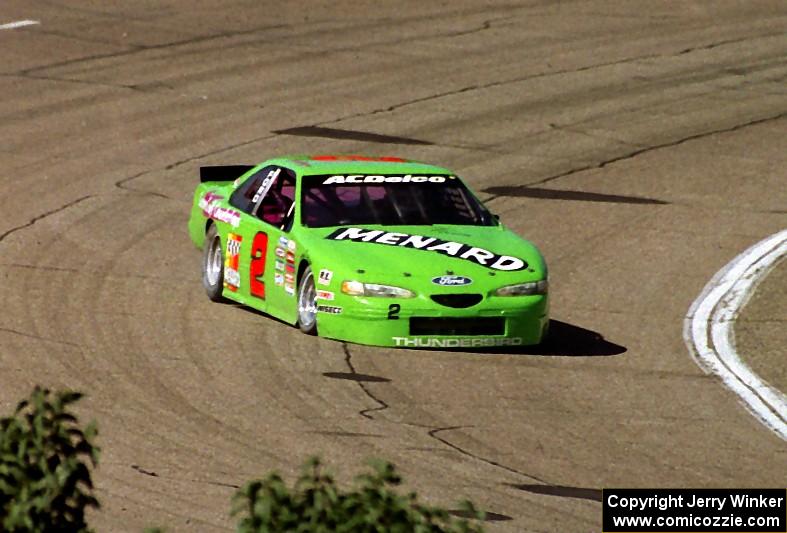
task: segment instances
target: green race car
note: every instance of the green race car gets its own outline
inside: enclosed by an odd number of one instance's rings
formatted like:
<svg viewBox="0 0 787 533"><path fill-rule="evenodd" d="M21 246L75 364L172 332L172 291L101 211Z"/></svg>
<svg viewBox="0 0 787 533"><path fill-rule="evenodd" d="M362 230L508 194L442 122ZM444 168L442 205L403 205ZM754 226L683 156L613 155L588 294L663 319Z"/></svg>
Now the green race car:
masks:
<svg viewBox="0 0 787 533"><path fill-rule="evenodd" d="M444 168L399 158L325 155L276 158L254 166L201 167L189 222L190 238L203 252L203 284L211 300L231 299L300 327L303 332L354 343L405 348L482 348L538 344L548 328L548 275L545 261L536 247L504 227L455 174Z"/></svg>

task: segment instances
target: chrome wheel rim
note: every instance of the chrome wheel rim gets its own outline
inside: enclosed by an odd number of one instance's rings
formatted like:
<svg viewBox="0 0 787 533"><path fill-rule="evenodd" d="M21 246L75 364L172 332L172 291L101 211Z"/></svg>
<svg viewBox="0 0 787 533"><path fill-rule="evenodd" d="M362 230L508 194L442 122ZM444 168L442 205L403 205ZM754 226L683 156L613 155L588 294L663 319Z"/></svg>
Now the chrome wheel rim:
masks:
<svg viewBox="0 0 787 533"><path fill-rule="evenodd" d="M303 282L300 287L298 301L298 316L300 325L305 329L309 329L314 325L316 318L316 293L313 279L310 271L304 275Z"/></svg>
<svg viewBox="0 0 787 533"><path fill-rule="evenodd" d="M219 281L221 274L223 265L222 264L222 255L219 237L215 237L211 243L207 261L206 270L208 283L212 286L215 286Z"/></svg>

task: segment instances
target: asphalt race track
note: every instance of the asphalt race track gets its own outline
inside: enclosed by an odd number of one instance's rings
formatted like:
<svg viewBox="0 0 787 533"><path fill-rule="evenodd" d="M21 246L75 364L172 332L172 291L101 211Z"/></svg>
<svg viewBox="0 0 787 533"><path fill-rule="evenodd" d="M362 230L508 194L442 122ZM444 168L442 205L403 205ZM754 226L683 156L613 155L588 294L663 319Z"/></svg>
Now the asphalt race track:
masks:
<svg viewBox="0 0 787 533"><path fill-rule="evenodd" d="M787 445L741 407L735 395L697 367L685 347L681 331L688 308L710 278L743 249L787 227L787 6L784 1L703 1L349 2L336 3L229 1L202 2L5 0L0 7L0 24L30 19L40 23L0 30L0 295L0 406L4 415L36 384L88 391L81 411L99 422L103 452L96 479L103 508L91 521L98 531L138 531L155 524L176 532L230 530L229 500L236 487L275 468L290 477L306 457L317 452L348 480L368 457L384 457L398 464L410 488L432 503L447 506L468 497L489 513L488 532L600 531L602 487L784 487L787 476ZM541 348L494 354L376 349L303 336L295 329L244 308L209 303L200 282L200 253L187 239L186 220L200 164L255 163L277 154L333 152L397 155L443 164L465 177L506 224L538 244L550 263L555 340Z"/></svg>

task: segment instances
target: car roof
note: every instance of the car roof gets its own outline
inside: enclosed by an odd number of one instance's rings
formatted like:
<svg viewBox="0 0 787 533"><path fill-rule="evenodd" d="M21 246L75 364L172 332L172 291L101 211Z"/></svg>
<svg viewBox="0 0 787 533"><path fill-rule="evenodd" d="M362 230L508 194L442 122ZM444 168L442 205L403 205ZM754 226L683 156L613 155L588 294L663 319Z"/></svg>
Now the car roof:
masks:
<svg viewBox="0 0 787 533"><path fill-rule="evenodd" d="M292 155L265 161L265 165L275 164L291 168L301 175L340 174L354 173L359 174L399 174L408 173L437 174L453 174L453 172L445 168L413 160L392 156L350 155L346 154L318 154L314 155Z"/></svg>

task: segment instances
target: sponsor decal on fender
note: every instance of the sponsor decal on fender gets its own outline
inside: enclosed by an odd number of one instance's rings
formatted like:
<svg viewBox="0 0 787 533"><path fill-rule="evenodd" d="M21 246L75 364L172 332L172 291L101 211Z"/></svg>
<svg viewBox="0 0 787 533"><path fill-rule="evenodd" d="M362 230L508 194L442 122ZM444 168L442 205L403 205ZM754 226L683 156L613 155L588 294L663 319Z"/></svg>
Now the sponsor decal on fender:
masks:
<svg viewBox="0 0 787 533"><path fill-rule="evenodd" d="M276 259L275 262L275 270L279 271L283 271L285 268L285 263L279 259Z"/></svg>
<svg viewBox="0 0 787 533"><path fill-rule="evenodd" d="M287 272L289 273L285 273L284 278L285 282L291 284L295 282L294 275L294 274Z"/></svg>
<svg viewBox="0 0 787 533"><path fill-rule="evenodd" d="M318 283L322 285L329 285L332 279L333 273L331 270L323 269L319 271Z"/></svg>
<svg viewBox="0 0 787 533"><path fill-rule="evenodd" d="M228 267L225 271L224 283L225 287L234 292L236 292L240 285L240 277L239 272L235 269L229 269Z"/></svg>
<svg viewBox="0 0 787 533"><path fill-rule="evenodd" d="M340 184L382 183L444 183L447 181L457 179L452 175L415 175L408 174L404 175L334 175L329 177L322 182L323 185Z"/></svg>
<svg viewBox="0 0 787 533"><path fill-rule="evenodd" d="M517 346L522 345L523 341L522 337L502 338L471 338L449 339L422 337L391 337L397 347L421 347L430 348L437 347L444 348L467 347L486 347Z"/></svg>
<svg viewBox="0 0 787 533"><path fill-rule="evenodd" d="M234 227L238 227L240 223L240 213L234 210L220 207L218 204L224 197L208 191L200 200L198 204L202 211L204 216L211 219L227 223Z"/></svg>
<svg viewBox="0 0 787 533"><path fill-rule="evenodd" d="M332 314L341 314L343 308L339 307L333 306L318 305L317 307L317 311Z"/></svg>
<svg viewBox="0 0 787 533"><path fill-rule="evenodd" d="M216 194L212 192L207 192L199 201L198 205L203 211L207 211L208 207L213 204L224 198L224 196Z"/></svg>
<svg viewBox="0 0 787 533"><path fill-rule="evenodd" d="M285 248L277 247L275 249L275 255L280 258L284 258L286 254Z"/></svg>
<svg viewBox="0 0 787 533"><path fill-rule="evenodd" d="M291 296L294 296L295 292L294 285L285 283L284 288L286 293Z"/></svg>
<svg viewBox="0 0 787 533"><path fill-rule="evenodd" d="M329 291L319 290L318 290L316 294L316 299L319 300L327 300L331 301L334 300L334 293Z"/></svg>
<svg viewBox="0 0 787 533"><path fill-rule="evenodd" d="M228 233L226 248L226 255L224 273L224 286L231 291L237 291L240 286L239 261L240 249L241 251L242 236L232 233Z"/></svg>
<svg viewBox="0 0 787 533"><path fill-rule="evenodd" d="M497 254L482 248L452 241L447 241L433 237L394 232L388 232L381 230L366 230L361 228L352 227L338 229L326 237L326 239L373 243L430 251L476 263L491 269L503 271L517 271L527 268L527 262L517 257Z"/></svg>
<svg viewBox="0 0 787 533"><path fill-rule="evenodd" d="M286 251L286 261L289 263L294 263L295 259L295 257L293 253L289 251Z"/></svg>
<svg viewBox="0 0 787 533"><path fill-rule="evenodd" d="M291 252L295 252L297 248L297 245L295 241L287 238L286 236L280 236L278 242L278 246L287 250Z"/></svg>
<svg viewBox="0 0 787 533"><path fill-rule="evenodd" d="M281 287L284 283L284 277L281 273L276 273L274 279L275 286L276 285Z"/></svg>

